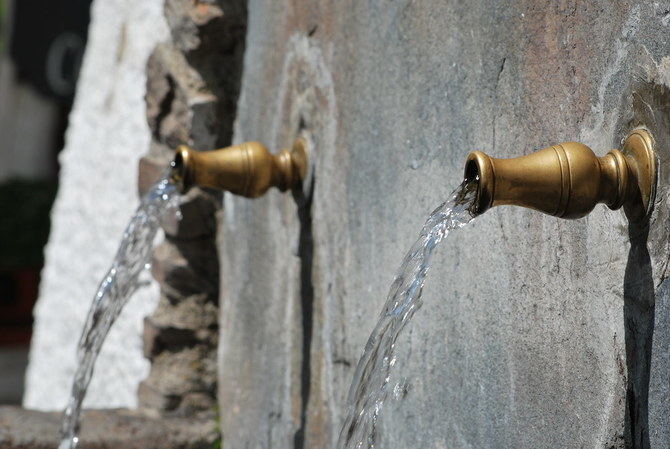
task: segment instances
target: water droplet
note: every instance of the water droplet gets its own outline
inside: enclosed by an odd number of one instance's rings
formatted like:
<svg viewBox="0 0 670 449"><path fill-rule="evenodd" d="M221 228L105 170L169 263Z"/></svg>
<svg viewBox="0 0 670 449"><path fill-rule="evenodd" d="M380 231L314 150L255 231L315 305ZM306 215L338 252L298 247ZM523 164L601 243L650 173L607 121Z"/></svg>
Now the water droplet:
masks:
<svg viewBox="0 0 670 449"><path fill-rule="evenodd" d="M405 398L409 391L409 385L407 379L403 379L403 380L395 385L393 391L393 395L396 401L397 400L401 400Z"/></svg>

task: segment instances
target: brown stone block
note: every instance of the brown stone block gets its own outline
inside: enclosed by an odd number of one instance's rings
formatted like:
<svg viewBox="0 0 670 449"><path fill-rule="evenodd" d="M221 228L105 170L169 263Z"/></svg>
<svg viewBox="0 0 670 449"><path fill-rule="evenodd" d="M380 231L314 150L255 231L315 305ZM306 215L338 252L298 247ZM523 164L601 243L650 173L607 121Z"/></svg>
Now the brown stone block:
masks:
<svg viewBox="0 0 670 449"><path fill-rule="evenodd" d="M216 422L209 417L191 417L187 418L169 417L153 417L141 411L121 410L88 410L83 413L79 447L90 449L165 449L173 448L188 449L199 449L212 448L220 437ZM57 437L61 414L56 412L43 412L15 407L0 407L0 449L56 449L58 445Z"/></svg>
<svg viewBox="0 0 670 449"><path fill-rule="evenodd" d="M155 356L164 351L168 351L173 352L200 344L211 345L215 344L216 338L216 332L208 330L202 329L197 330L185 328L181 328L170 325L161 325L155 322L150 316L144 319L144 356L149 359L153 359Z"/></svg>
<svg viewBox="0 0 670 449"><path fill-rule="evenodd" d="M145 156L140 159L139 164L137 186L138 184L138 195L141 197L145 195L150 189L168 170L170 160L167 158L162 158L155 156Z"/></svg>
<svg viewBox="0 0 670 449"><path fill-rule="evenodd" d="M190 295L186 297L180 297L176 300L163 293L156 311L152 314L152 319L158 326L172 326L184 329L191 329L195 331L206 330L210 329L215 330L218 326L218 305L207 295Z"/></svg>
<svg viewBox="0 0 670 449"><path fill-rule="evenodd" d="M177 242L167 240L158 245L153 255L152 264L152 275L161 285L164 290L169 290L170 294L184 297L196 294L215 294L218 290L218 256L212 239Z"/></svg>
<svg viewBox="0 0 670 449"><path fill-rule="evenodd" d="M150 375L143 383L152 389L167 397L173 396L182 397L186 394L199 391L204 392L214 391L217 377L215 353L205 346L188 348L175 352L162 352L153 359Z"/></svg>
<svg viewBox="0 0 670 449"><path fill-rule="evenodd" d="M138 387L138 399L141 406L149 409L163 411L168 411L176 409L179 405L181 401L181 396L178 395L166 394L160 391L148 382L146 380L141 382Z"/></svg>
<svg viewBox="0 0 670 449"><path fill-rule="evenodd" d="M217 220L217 213L222 207L221 194L204 191L198 188L192 188L182 198L180 209L182 213L182 219L175 223L175 226L165 230L166 234L170 236L181 240L194 239L198 239L206 237L212 237L216 234Z"/></svg>
<svg viewBox="0 0 670 449"><path fill-rule="evenodd" d="M213 410L216 406L216 396L207 392L192 392L184 395L178 408L185 413L191 413L206 410Z"/></svg>
<svg viewBox="0 0 670 449"><path fill-rule="evenodd" d="M150 317L145 317L143 324L143 354L145 358L150 359L161 351L161 346L159 340L159 335L160 331L158 327L154 324Z"/></svg>

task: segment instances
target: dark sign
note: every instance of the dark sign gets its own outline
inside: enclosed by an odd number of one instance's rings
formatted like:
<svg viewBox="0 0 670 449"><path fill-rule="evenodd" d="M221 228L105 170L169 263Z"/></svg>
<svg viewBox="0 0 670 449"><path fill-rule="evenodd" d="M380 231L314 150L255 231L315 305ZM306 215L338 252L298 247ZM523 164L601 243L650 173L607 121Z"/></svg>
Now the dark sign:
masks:
<svg viewBox="0 0 670 449"><path fill-rule="evenodd" d="M14 0L13 5L13 17L10 55L16 66L19 78L31 84L44 94L68 101L73 97L77 77L84 50L90 16L91 0Z"/></svg>

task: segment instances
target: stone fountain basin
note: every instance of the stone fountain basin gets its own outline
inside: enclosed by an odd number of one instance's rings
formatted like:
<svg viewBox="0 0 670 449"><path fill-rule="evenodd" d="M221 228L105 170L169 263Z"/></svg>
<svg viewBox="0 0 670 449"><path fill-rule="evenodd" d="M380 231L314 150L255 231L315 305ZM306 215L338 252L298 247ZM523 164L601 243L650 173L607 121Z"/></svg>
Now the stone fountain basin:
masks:
<svg viewBox="0 0 670 449"><path fill-rule="evenodd" d="M211 449L215 447L219 438L215 416L210 414L187 418L177 417L158 417L140 410L115 409L111 410L85 410L83 415L79 447L87 449ZM58 449L58 430L62 414L58 412L44 412L12 406L2 406L0 410L0 449Z"/></svg>

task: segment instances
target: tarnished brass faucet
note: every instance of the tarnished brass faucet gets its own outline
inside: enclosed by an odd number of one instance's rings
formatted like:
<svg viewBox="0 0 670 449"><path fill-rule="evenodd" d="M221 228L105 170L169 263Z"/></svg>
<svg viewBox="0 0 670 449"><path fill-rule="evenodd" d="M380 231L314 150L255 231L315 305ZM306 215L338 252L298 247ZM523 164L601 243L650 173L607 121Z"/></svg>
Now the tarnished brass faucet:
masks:
<svg viewBox="0 0 670 449"><path fill-rule="evenodd" d="M465 168L465 178L473 180L478 179L478 189L474 212L480 214L496 205L515 205L533 209L562 218L580 218L591 212L597 203L605 203L612 211L624 206L630 220L640 220L648 215L654 200L656 180L656 161L653 136L643 128L632 131L624 141L621 150L614 149L602 157L597 157L589 147L575 142L564 143L540 150L530 155L509 159L495 159L477 150L468 156Z"/></svg>
<svg viewBox="0 0 670 449"><path fill-rule="evenodd" d="M183 194L194 185L228 191L235 194L252 198L261 196L272 186L284 191L297 185L305 178L308 167L307 145L304 139L300 138L295 141L292 150L283 150L273 156L265 146L257 142L248 142L217 150L202 152L195 151L186 146L179 147L172 165L171 176Z"/></svg>

